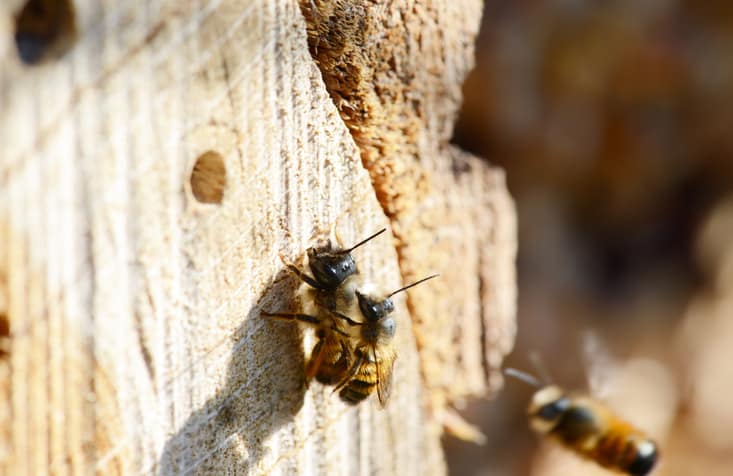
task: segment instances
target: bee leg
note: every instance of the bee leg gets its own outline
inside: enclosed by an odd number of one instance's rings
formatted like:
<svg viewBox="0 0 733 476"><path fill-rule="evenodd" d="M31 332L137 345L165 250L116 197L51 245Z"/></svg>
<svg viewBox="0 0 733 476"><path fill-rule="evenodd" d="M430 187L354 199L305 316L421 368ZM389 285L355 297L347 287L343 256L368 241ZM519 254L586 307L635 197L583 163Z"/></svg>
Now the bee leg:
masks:
<svg viewBox="0 0 733 476"><path fill-rule="evenodd" d="M298 321L315 326L321 325L321 320L317 317L304 314L296 313L271 313L263 311L262 310L261 314L268 317L273 317L279 319L290 321Z"/></svg>
<svg viewBox="0 0 733 476"><path fill-rule="evenodd" d="M319 283L315 279L310 276L306 274L293 264L287 264L287 266L298 278L306 283L312 287L321 290L327 289Z"/></svg>
<svg viewBox="0 0 733 476"><path fill-rule="evenodd" d="M288 321L299 321L316 327L322 325L322 321L317 317L305 314L297 313L273 313L262 311L261 314L268 317L272 317ZM326 327L331 331L337 333L345 337L349 337L348 333L334 326Z"/></svg>
<svg viewBox="0 0 733 476"><path fill-rule="evenodd" d="M355 321L347 316L337 311L329 309L327 309L331 314L343 320L347 323L352 326L359 326L364 325L364 323ZM346 335L345 333L342 334Z"/></svg>
<svg viewBox="0 0 733 476"><path fill-rule="evenodd" d="M348 382L352 380L361 366L364 360L364 353L359 352L355 361L348 371L345 377L337 384L332 393L335 393L343 388Z"/></svg>
<svg viewBox="0 0 733 476"><path fill-rule="evenodd" d="M312 277L308 275L297 267L297 266L291 263L286 261L284 257L280 254L279 256L284 265L300 279L315 289L324 290L325 288Z"/></svg>
<svg viewBox="0 0 733 476"><path fill-rule="evenodd" d="M323 361L325 354L325 350L323 346L323 341L319 340L316 344L311 353L311 356L307 364L306 369L306 381L310 382L317 373Z"/></svg>

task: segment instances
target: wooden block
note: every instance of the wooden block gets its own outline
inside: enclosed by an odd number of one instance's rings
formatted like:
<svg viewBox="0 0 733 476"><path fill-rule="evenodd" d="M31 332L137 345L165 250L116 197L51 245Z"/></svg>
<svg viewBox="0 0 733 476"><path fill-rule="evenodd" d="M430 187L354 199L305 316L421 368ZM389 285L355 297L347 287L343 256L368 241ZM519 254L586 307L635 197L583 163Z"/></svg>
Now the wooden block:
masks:
<svg viewBox="0 0 733 476"><path fill-rule="evenodd" d="M456 395L480 394L492 385L485 375L495 369L513 338L514 215L501 173L447 145L480 16L480 1L463 2L472 7L464 13L446 1L431 2L432 21L396 2L423 57L446 63L439 75L448 87L420 92L445 107L424 110L424 121L408 121L416 135L391 141L410 152L365 152L364 142L334 103L327 79L308 51L307 23L298 4L290 0L187 2L100 2L74 1L74 41L37 64L23 64L12 40L0 44L0 304L9 331L0 340L0 473L7 474L323 474L445 474L435 407L453 396L444 380L455 367ZM305 388L302 369L307 346L297 328L262 318L260 311L291 307L298 280L285 271L278 254L297 260L314 238L334 225L348 244L387 226L392 231L355 253L361 272L387 291L428 272L443 272L443 278L396 300L398 360L391 402L381 411L374 398L352 409L317 383ZM14 1L0 8L0 38L13 38L14 18L24 2ZM410 206L384 195L393 186ZM446 341L445 324L460 341ZM443 269L455 259L467 266Z"/></svg>

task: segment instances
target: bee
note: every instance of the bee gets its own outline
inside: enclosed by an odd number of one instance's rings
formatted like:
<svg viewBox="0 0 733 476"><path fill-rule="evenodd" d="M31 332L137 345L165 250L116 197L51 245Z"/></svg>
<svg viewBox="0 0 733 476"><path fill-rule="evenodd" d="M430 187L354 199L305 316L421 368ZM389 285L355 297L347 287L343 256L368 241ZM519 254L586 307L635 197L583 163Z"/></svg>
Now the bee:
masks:
<svg viewBox="0 0 733 476"><path fill-rule="evenodd" d="M341 248L340 244L334 245L333 240L328 240L323 246L311 247L307 250L308 264L313 276L309 276L294 264L285 262L286 266L297 276L312 288L321 291L333 292L347 280L358 272L355 261L351 252L385 232L387 228L383 228L355 245L347 249Z"/></svg>
<svg viewBox="0 0 733 476"><path fill-rule="evenodd" d="M337 383L334 392L338 391L341 399L348 404L356 405L367 398L376 388L380 404L383 408L389 399L393 372L396 356L392 343L396 330L396 320L390 315L394 310L394 304L391 297L439 275L435 274L403 287L391 293L385 297L381 297L356 290L355 294L357 298L359 311L364 320L356 321L337 310L331 312L346 323L351 344L348 353L350 361L348 368L343 374L341 381Z"/></svg>
<svg viewBox="0 0 733 476"><path fill-rule="evenodd" d="M293 264L286 263L287 267L304 282L299 293L303 304L301 313L262 313L266 316L301 323L314 328L316 332L316 342L306 365L306 378L308 382L313 378L325 385L335 385L334 392L339 392L340 399L350 404L356 404L367 398L376 388L381 406L388 400L396 354L391 344L396 330L396 322L390 314L394 311L392 296L438 275L433 275L397 290L383 297L358 290L359 284L355 277L358 272L351 251L383 233L383 229L348 249L343 249L331 241L321 246L307 249L308 265L313 276L309 275Z"/></svg>
<svg viewBox="0 0 733 476"><path fill-rule="evenodd" d="M658 458L657 444L642 432L622 419L606 406L589 396L580 394L574 395L566 392L558 386L544 383L531 375L515 369L507 368L505 374L538 388L532 398L527 411L531 428L539 434L549 436L577 454L593 461L606 468L633 476L644 476L651 472Z"/></svg>
<svg viewBox="0 0 733 476"><path fill-rule="evenodd" d="M332 313L338 309L346 310L353 307L356 300L355 288L356 282L354 278L359 272L351 252L371 240L384 233L386 229L381 230L347 249L330 239L319 246L309 248L306 253L311 276L293 264L283 261L290 271L294 273L303 283L298 293L303 306L300 313L276 313L262 312L263 315L293 322L298 322L316 329L316 341L306 368L306 380L309 381L313 378L325 385L333 385L339 382L342 376L349 368L351 357L350 335L342 329L344 321Z"/></svg>

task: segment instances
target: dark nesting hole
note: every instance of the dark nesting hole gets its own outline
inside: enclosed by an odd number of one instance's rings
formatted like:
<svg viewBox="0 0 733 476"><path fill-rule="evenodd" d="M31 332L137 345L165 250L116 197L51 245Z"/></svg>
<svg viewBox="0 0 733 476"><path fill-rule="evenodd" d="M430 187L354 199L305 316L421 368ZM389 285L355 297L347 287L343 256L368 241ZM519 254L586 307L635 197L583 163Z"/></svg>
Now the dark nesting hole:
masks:
<svg viewBox="0 0 733 476"><path fill-rule="evenodd" d="M35 65L50 57L58 57L64 54L71 46L76 36L74 9L71 0L28 0L17 14L15 21L15 42L20 59L26 64Z"/></svg>
<svg viewBox="0 0 733 476"><path fill-rule="evenodd" d="M226 168L223 158L219 153L212 151L207 151L200 155L197 159L192 171L190 179L191 187L193 195L199 202L206 203L213 203L218 204L222 201L226 184Z"/></svg>
<svg viewBox="0 0 733 476"><path fill-rule="evenodd" d="M10 333L10 328L8 316L4 312L0 311L0 359L7 357L9 355L10 347L9 343Z"/></svg>

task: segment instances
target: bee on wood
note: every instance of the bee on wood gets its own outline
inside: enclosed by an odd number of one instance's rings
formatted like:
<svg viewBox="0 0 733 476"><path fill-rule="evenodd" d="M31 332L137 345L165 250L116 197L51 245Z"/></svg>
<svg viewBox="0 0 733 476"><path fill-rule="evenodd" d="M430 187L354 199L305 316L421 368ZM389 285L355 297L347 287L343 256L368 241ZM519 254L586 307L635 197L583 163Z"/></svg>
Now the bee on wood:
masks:
<svg viewBox="0 0 733 476"><path fill-rule="evenodd" d="M356 284L357 267L351 252L383 233L387 230L383 229L347 249L343 248L337 239L330 239L320 245L309 248L306 253L311 276L294 264L283 261L286 265L303 283L298 293L302 306L301 313L276 313L262 312L266 316L296 322L315 328L317 340L306 367L306 378L308 382L314 377L321 383L327 385L337 384L348 369L351 361L349 335L343 328L344 321L332 313L339 309L346 311L354 307L356 300L355 288Z"/></svg>
<svg viewBox="0 0 733 476"><path fill-rule="evenodd" d="M602 403L586 395L578 394L569 394L558 386L544 383L533 376L515 369L507 368L506 374L538 388L534 394L527 410L531 428L540 435L547 436L557 441L577 454L593 461L606 468L632 476L644 476L651 472L658 458L657 445L645 434L622 419Z"/></svg>
<svg viewBox="0 0 733 476"><path fill-rule="evenodd" d="M331 312L346 323L345 328L350 337L350 346L348 350L349 360L348 368L342 375L334 390L344 402L354 405L366 399L376 388L380 404L383 408L389 399L392 377L396 355L392 342L396 331L396 320L390 315L394 310L394 304L391 297L398 293L438 276L437 274L429 276L395 291L384 297L355 290L359 311L363 320L357 321L337 310Z"/></svg>
<svg viewBox="0 0 733 476"><path fill-rule="evenodd" d="M348 249L344 249L333 241L307 250L308 264L313 277L292 264L285 263L304 283L299 292L302 305L302 313L262 313L267 316L300 323L315 328L317 339L306 366L306 378L309 382L313 378L325 385L334 385L342 400L350 404L356 404L368 397L376 387L381 405L385 405L388 400L396 354L392 346L397 324L391 315L394 309L392 296L436 276L431 276L397 290L386 296L380 296L357 289L360 285L355 278L358 272L351 251L383 233L383 229Z"/></svg>
<svg viewBox="0 0 733 476"><path fill-rule="evenodd" d="M333 239L329 239L321 246L311 247L307 250L308 264L313 276L309 276L294 264L285 262L286 266L298 277L312 288L321 291L334 291L352 276L358 272L355 261L351 252L385 232L387 228L383 228L355 245L347 249L343 249L339 243L335 244Z"/></svg>

